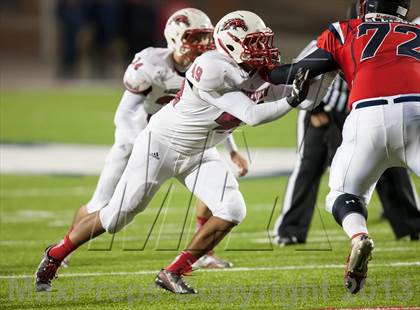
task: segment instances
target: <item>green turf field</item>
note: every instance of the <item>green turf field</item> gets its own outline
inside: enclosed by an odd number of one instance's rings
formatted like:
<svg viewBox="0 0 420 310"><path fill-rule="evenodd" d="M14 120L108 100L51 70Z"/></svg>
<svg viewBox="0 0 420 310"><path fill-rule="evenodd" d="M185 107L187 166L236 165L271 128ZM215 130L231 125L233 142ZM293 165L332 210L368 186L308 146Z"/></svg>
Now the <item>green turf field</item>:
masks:
<svg viewBox="0 0 420 310"><path fill-rule="evenodd" d="M121 89L113 89L97 88L93 90L85 88L78 88L74 90L53 90L11 91L3 90L0 94L0 141L7 142L54 142L100 144L111 144L113 140L113 116L121 96ZM281 146L294 147L296 143L295 136L296 128L295 121L297 112L291 112L283 118L281 122L274 122L253 128L243 127L248 141L253 147L274 147ZM242 139L238 139L238 144L243 145Z"/></svg>
<svg viewBox="0 0 420 310"><path fill-rule="evenodd" d="M162 204L170 183L165 184L145 212L139 215L132 224L113 238L109 235L104 235L79 249L73 256L69 268L60 270L58 279L54 281L54 291L50 293L34 293L33 276L44 247L64 236L76 208L88 200L95 186L97 177L41 176L22 176L0 175L0 309L267 309L309 309L347 307L420 306L420 244L405 240L395 241L388 223L379 219L380 205L375 195L370 206L369 228L376 246L366 288L356 296L348 295L343 286L343 267L348 249L348 241L341 229L321 207L328 189L324 178L307 245L279 248L271 245L267 228L279 214L287 177L239 181L248 207L247 219L215 250L217 254L234 262L234 269L223 271L198 271L186 280L200 292L194 296L176 296L154 287L153 282L156 272L169 263L186 244L194 230L194 207L188 212L189 193L175 180L166 203ZM112 114L119 96L118 90L90 91L79 89L74 92L44 91L24 93L5 92L1 94L1 141L41 141L87 143L112 143ZM285 120L257 128L245 128L249 146L294 146L295 126L295 114ZM420 188L420 178L414 177L418 192Z"/></svg>

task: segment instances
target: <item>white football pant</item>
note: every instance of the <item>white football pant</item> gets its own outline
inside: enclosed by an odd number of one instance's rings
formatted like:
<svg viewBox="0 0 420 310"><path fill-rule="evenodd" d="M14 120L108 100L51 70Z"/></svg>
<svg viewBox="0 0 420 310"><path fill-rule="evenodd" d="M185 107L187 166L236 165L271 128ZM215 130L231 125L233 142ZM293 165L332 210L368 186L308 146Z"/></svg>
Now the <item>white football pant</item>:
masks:
<svg viewBox="0 0 420 310"><path fill-rule="evenodd" d="M353 194L362 198L368 204L377 181L386 169L392 167L407 167L420 176L420 102L416 101L412 102L394 103L394 97L387 97L389 104L361 108L352 110L345 122L342 133L343 140L335 155L331 167L329 181L330 192L327 196L326 207L330 213L337 197L345 193Z"/></svg>
<svg viewBox="0 0 420 310"><path fill-rule="evenodd" d="M117 232L130 222L139 213L143 211L164 182L172 177L176 178L182 183L211 210L213 215L230 222L239 223L243 220L246 214L246 207L236 179L224 162L220 159L219 154L215 148L208 149L201 153L194 155L184 155L175 151L160 143L158 139L153 137L153 133L146 129L139 134L135 142L131 156L120 180L108 205L100 210L100 218L103 228L111 233Z"/></svg>

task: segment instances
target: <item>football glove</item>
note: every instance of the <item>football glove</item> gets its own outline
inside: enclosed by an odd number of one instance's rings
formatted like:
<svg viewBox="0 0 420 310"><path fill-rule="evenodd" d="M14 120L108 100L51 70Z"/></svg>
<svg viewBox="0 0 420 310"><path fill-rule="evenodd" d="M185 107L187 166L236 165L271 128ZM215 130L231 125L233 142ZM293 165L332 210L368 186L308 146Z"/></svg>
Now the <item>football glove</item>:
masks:
<svg viewBox="0 0 420 310"><path fill-rule="evenodd" d="M301 68L299 68L295 76L292 87L293 87L291 93L286 99L290 106L294 107L294 108L298 106L299 104L305 100L308 94L310 85L309 74L309 70Z"/></svg>

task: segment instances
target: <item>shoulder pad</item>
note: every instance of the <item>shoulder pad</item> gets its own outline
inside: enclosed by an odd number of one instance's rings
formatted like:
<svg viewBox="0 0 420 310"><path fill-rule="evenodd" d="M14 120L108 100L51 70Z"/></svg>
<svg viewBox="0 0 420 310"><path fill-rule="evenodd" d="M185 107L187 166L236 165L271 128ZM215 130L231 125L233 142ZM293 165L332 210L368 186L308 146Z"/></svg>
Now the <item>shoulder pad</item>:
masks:
<svg viewBox="0 0 420 310"><path fill-rule="evenodd" d="M317 45L317 41L315 40L313 40L305 47L297 57L296 62L297 62L309 55L313 52L318 48Z"/></svg>
<svg viewBox="0 0 420 310"><path fill-rule="evenodd" d="M362 23L362 19L348 19L350 20L345 20L337 22L330 24L328 29L331 33L338 41L342 45L345 43L348 37L349 33L353 31L354 27L355 28Z"/></svg>
<svg viewBox="0 0 420 310"><path fill-rule="evenodd" d="M231 71L231 64L220 57L218 57L217 52L208 52L197 58L188 70L186 74L186 79L199 89L206 91L211 91L218 90L224 87L228 87L229 78L228 76Z"/></svg>
<svg viewBox="0 0 420 310"><path fill-rule="evenodd" d="M336 22L331 24L330 23L328 30L329 28L329 30L341 44L342 45L344 44L345 40L345 36L343 30L342 23L340 22Z"/></svg>
<svg viewBox="0 0 420 310"><path fill-rule="evenodd" d="M128 66L128 67L125 72L123 79L123 83L127 90L134 93L140 93L144 91L150 87L152 83L143 70L139 69L138 64L133 63Z"/></svg>
<svg viewBox="0 0 420 310"><path fill-rule="evenodd" d="M150 87L152 83L153 77L153 63L150 59L152 55L151 54L152 48L148 48L136 54L131 64L127 68L123 78L123 82L126 88L130 91L134 93L140 93L144 91Z"/></svg>
<svg viewBox="0 0 420 310"><path fill-rule="evenodd" d="M346 41L349 29L349 24L348 20L343 22L337 22L330 24L328 28L318 37L317 42L317 47L324 50L329 53L335 53L339 49L343 47Z"/></svg>

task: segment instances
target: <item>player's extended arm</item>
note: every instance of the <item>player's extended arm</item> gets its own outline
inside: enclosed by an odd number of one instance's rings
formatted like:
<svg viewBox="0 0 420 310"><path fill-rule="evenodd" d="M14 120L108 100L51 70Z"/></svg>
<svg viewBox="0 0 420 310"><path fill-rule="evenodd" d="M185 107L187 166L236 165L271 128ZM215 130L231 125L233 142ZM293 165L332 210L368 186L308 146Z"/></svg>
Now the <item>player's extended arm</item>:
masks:
<svg viewBox="0 0 420 310"><path fill-rule="evenodd" d="M145 100L145 96L141 94L137 94L133 93L128 90L126 90L123 94L114 117L114 123L116 124L120 124L124 123L124 125L127 121L127 115L131 114L132 112L137 110L138 105L143 104L144 100Z"/></svg>
<svg viewBox="0 0 420 310"><path fill-rule="evenodd" d="M290 64L286 64L278 66L272 70L267 73L267 78L270 83L275 84L292 84L296 74L300 68L310 69L309 78L313 78L321 74L328 72L337 70L337 65L330 53L322 49L318 48L307 56L296 63Z"/></svg>
<svg viewBox="0 0 420 310"><path fill-rule="evenodd" d="M234 91L221 94L215 91L211 92L200 90L198 90L198 95L204 100L224 111L234 116L250 126L254 126L272 121L282 117L292 109L304 101L309 90L308 72L301 70L297 75L293 83L293 88L291 94L284 98L277 100L265 102L262 104L257 105L252 102L250 98L240 91Z"/></svg>
<svg viewBox="0 0 420 310"><path fill-rule="evenodd" d="M254 104L250 98L240 91L229 92L222 94L214 91L212 92L207 92L202 90L198 90L198 95L203 99L216 106L220 109L234 116L250 126L254 126L276 120L288 113L291 109L297 106L304 101L308 93L310 83L308 78L309 72L305 70L298 70L296 77L293 82L293 86L291 94L284 98L278 100L268 101L258 105Z"/></svg>
<svg viewBox="0 0 420 310"><path fill-rule="evenodd" d="M239 119L243 122L249 125L254 126L275 120L281 117L290 111L293 107L289 104L285 98L279 100L256 105L243 93L239 91L229 92L222 95L215 92L206 92L199 89L199 96L204 100Z"/></svg>

